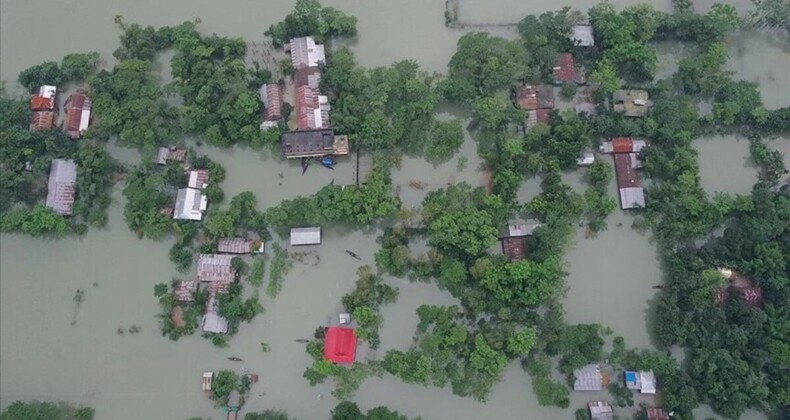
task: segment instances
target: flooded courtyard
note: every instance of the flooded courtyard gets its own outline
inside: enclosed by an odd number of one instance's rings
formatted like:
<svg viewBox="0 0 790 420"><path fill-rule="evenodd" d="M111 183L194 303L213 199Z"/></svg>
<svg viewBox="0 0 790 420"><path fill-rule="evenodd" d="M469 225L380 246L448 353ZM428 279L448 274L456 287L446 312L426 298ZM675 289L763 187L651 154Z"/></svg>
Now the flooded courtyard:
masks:
<svg viewBox="0 0 790 420"><path fill-rule="evenodd" d="M359 265L373 265L379 231L325 229L322 246L294 264L277 299L261 297L265 312L249 324L245 322L225 350L196 335L173 342L159 334L154 285L180 276L168 259L169 241L139 240L124 223L121 184L115 189L106 230L92 230L82 239L41 240L18 235L2 235L0 245L0 408L18 399L65 400L96 407L96 419L183 419L195 416L225 417L199 389L200 374L206 370L246 369L261 376L243 410L284 409L294 418L325 419L337 402L331 395L331 383L311 387L301 374L312 361L297 339L309 338L317 326L330 322L341 308L339 299L353 288ZM292 10L292 0L215 2L210 0L49 2L46 15L34 2L7 0L0 3L0 78L14 90L16 75L29 66L73 52L98 51L110 68L120 32L112 19L121 14L125 21L157 26L174 24L200 17L200 31L260 41L264 30ZM610 327L632 347L652 348L648 328L650 308L661 274L656 252L648 237L630 228L634 217L618 210L607 220L609 228L590 240L579 230L575 245L566 255L569 289L563 303L570 323L596 322ZM383 66L400 59L414 59L428 72L444 72L462 31L444 28L444 1L417 0L383 1L326 0L322 2L359 17L359 38L348 43L363 66ZM486 404L452 395L451 390L408 385L391 375L367 380L354 399L364 410L383 404L406 415L432 419L567 419L588 400L606 395L572 393L570 409L539 407L529 378L515 362L511 364ZM303 175L299 166L265 150L198 148L228 169L222 186L227 200L242 191L254 191L261 209L286 199L312 194L345 170L342 159L334 172L315 165ZM468 135L458 155L436 166L420 158L403 157L392 178L406 207L417 206L428 191L463 181L477 187L485 184L474 142ZM733 43L731 68L742 77L759 82L767 107L790 105L783 88L790 85L790 73L775 70L790 67L790 55L757 35ZM702 180L707 192L748 193L757 172L748 163L748 143L742 138L697 139ZM421 304L450 305L458 302L434 285L387 277L386 282L400 289L399 301L382 309L381 354L389 348L407 348L418 320L414 310ZM513 17L561 6L530 0L461 0L461 20L476 23L512 23ZM139 161L139 152L111 145L109 151L116 157L131 164ZM526 180L518 195L520 201L527 201L540 191L537 179ZM48 28L47 35L29 36L31 21ZM769 144L790 156L790 141L778 140ZM580 172L567 175L565 180L581 192ZM117 334L133 325L141 328L139 334ZM652 1L657 8L669 10L668 0ZM586 0L573 6L586 9L597 1ZM750 410L743 418L762 419L762 415ZM346 248L358 253L362 262L348 257ZM634 0L618 0L618 7L642 2ZM412 180L426 183L421 190L409 185ZM74 301L77 290L84 290L81 303ZM267 354L261 351L262 341L272 348ZM244 362L230 362L229 356L240 357Z"/></svg>

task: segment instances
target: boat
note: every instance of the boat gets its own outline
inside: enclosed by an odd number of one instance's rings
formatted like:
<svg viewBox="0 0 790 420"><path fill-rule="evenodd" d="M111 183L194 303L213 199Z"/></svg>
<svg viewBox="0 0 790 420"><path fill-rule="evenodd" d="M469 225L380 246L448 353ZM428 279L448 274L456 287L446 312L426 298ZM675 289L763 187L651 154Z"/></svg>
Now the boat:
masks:
<svg viewBox="0 0 790 420"><path fill-rule="evenodd" d="M304 175L306 171L309 166L309 160L306 158L302 158L302 162L301 160L303 170L302 175Z"/></svg>
<svg viewBox="0 0 790 420"><path fill-rule="evenodd" d="M297 339L293 341L296 341L294 342L303 343L308 343L311 341L307 339Z"/></svg>
<svg viewBox="0 0 790 420"><path fill-rule="evenodd" d="M654 285L653 288L656 289L662 289L665 287L662 285Z"/></svg>
<svg viewBox="0 0 790 420"><path fill-rule="evenodd" d="M335 159L331 156L325 156L321 158L321 164L325 167L329 169L334 169L333 167L336 163Z"/></svg>
<svg viewBox="0 0 790 420"><path fill-rule="evenodd" d="M244 361L241 358L237 357L228 357L228 360L239 362Z"/></svg>
<svg viewBox="0 0 790 420"><path fill-rule="evenodd" d="M349 250L345 250L345 252L354 258L361 261L362 259L355 253Z"/></svg>

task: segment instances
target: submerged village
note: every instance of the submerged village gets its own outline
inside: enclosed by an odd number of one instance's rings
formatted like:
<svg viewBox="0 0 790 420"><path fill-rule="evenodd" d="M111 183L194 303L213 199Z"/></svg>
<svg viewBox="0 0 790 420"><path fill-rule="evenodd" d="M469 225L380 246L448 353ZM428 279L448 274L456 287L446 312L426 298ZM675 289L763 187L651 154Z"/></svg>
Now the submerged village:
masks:
<svg viewBox="0 0 790 420"><path fill-rule="evenodd" d="M123 241L169 258L169 271L130 254L96 259L79 269L101 272L38 321L17 322L12 312L2 312L1 375L21 383L25 353L41 352L55 364L101 351L96 367L80 373L73 391L41 385L37 394L17 392L9 379L0 388L0 420L137 418L283 420L294 418L369 419L478 418L482 412L498 418L594 419L789 418L790 402L790 180L783 148L790 131L790 107L765 106L759 86L728 69L728 41L762 30L790 49L790 3L785 0L758 0L748 13L718 2L703 12L692 1L674 0L666 12L649 5L619 7L604 1L585 11L567 7L490 28L464 23L461 0L444 3L445 27L461 33L445 73L429 73L407 57L381 68L362 67L349 47L358 34L358 18L314 0L297 0L294 9L253 41L210 34L200 19L156 27L115 16L120 45L109 62L96 52L77 51L26 69L0 87L0 230L4 270L9 270L10 241L27 236L54 271L71 264L45 248L63 245L86 258ZM648 237L661 271L650 280L635 276L614 249L592 263L612 267L651 301L595 286L594 306L619 306L637 300L650 342L626 342L627 333L592 319L576 324L568 319L569 276L588 268L568 265L568 252L582 242L594 249L611 230ZM710 136L737 136L748 143L748 161L755 174L752 189L736 194L705 191L695 144ZM72 333L60 348L45 349L20 328L30 322L48 322ZM119 326L83 315L97 310L99 292L132 322ZM308 390L289 406L276 396L295 367ZM672 73L658 75L657 43L683 46ZM277 177L237 172L233 162L253 156L256 165L276 167ZM146 287L147 304L112 279L132 274ZM247 185L265 184L270 196L228 186L231 176ZM4 288L3 304L22 303L33 294L9 297ZM266 330L278 330L288 342L264 340ZM52 384L68 376L51 365ZM83 329L111 334L95 342ZM392 322L404 300L410 313ZM406 346L390 338L393 330L409 340ZM42 282L34 296L54 294ZM436 168L457 167L449 178ZM149 390L140 392L136 369ZM125 384L102 394L108 383Z"/></svg>

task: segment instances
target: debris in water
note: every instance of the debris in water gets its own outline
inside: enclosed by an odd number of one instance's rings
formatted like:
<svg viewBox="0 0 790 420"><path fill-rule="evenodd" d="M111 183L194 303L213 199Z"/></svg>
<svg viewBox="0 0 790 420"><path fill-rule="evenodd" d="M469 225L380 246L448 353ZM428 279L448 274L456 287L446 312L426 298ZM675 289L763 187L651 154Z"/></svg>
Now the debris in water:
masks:
<svg viewBox="0 0 790 420"><path fill-rule="evenodd" d="M409 186L416 189L420 190L424 189L427 185L427 183L421 181L415 180L413 180L409 182Z"/></svg>

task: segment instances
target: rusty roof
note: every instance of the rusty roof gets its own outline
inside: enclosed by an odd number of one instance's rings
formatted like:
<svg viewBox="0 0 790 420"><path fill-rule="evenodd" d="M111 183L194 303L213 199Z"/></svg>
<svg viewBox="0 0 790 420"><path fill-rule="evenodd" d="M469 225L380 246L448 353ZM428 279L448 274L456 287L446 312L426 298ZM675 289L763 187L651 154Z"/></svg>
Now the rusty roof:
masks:
<svg viewBox="0 0 790 420"><path fill-rule="evenodd" d="M575 79L575 67L574 58L571 53L561 53L557 59L553 71L555 81L559 83L572 83Z"/></svg>

